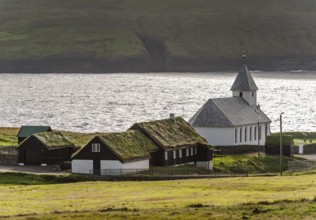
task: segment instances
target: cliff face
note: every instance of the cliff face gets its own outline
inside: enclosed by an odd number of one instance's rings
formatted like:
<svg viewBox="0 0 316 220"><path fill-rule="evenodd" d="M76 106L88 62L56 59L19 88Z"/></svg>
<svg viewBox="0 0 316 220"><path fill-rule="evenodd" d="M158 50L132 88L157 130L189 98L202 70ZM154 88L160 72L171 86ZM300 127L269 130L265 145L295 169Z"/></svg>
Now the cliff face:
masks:
<svg viewBox="0 0 316 220"><path fill-rule="evenodd" d="M0 72L135 72L158 71L200 71L233 70L239 67L242 52L245 51L248 56L250 69L267 70L306 69L316 70L316 2L312 0L244 0L240 1L232 0L170 0L166 1L146 0L59 0L52 1L46 0L0 0Z"/></svg>

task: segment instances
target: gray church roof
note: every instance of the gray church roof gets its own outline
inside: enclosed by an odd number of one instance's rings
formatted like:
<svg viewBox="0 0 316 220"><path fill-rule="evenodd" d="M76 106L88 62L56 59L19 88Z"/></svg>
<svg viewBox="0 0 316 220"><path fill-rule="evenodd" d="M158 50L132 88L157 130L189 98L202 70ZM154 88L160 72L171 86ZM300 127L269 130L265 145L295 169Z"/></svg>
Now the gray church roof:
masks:
<svg viewBox="0 0 316 220"><path fill-rule="evenodd" d="M251 106L241 97L231 97L229 98L223 98L209 99L193 117L188 122L194 127L231 127L245 125L253 124L257 123L260 117L260 123L271 123L271 120L256 106Z"/></svg>
<svg viewBox="0 0 316 220"><path fill-rule="evenodd" d="M231 88L231 91L251 91L258 90L258 88L255 83L245 63L243 63L242 66L241 70L239 72Z"/></svg>

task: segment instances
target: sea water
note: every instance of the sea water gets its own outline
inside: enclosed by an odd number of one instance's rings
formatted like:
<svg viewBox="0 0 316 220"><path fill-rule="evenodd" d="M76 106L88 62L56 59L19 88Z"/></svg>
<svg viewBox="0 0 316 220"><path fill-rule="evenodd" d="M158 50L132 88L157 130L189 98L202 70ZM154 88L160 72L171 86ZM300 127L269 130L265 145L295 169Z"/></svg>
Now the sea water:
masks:
<svg viewBox="0 0 316 220"><path fill-rule="evenodd" d="M196 113L209 98L231 97L232 93L230 90L237 73L136 73L119 73L117 74L0 74L0 127L18 127L22 125L50 125L54 129L66 130L82 132L91 132L100 131L104 132L123 131L127 129L137 122L167 118L171 112L188 120ZM316 131L316 72L251 72L258 87L258 102L261 108L272 121L271 128L272 132L279 131L279 114L283 111L283 131Z"/></svg>

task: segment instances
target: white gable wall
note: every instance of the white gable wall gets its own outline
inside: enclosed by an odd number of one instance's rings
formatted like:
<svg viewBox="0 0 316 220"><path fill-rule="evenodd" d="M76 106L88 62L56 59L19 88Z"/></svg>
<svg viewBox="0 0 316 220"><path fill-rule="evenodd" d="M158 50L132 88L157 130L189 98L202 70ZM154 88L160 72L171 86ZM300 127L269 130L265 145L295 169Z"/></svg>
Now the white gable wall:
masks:
<svg viewBox="0 0 316 220"><path fill-rule="evenodd" d="M89 174L92 169L93 171L93 160L72 160L72 173L85 174Z"/></svg>

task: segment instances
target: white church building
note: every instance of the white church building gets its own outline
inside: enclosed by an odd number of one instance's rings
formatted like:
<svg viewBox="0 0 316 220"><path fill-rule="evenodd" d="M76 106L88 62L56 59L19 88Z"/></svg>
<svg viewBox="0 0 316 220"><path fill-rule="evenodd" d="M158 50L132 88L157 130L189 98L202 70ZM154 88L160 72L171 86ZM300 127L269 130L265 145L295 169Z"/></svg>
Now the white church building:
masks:
<svg viewBox="0 0 316 220"><path fill-rule="evenodd" d="M258 88L253 79L244 61L240 70L231 88L233 97L209 99L189 121L189 122L201 136L203 136L211 145L216 146L252 145L258 145L258 140L260 145L264 145L266 138L270 133L270 125L271 121L264 113L257 104L257 92Z"/></svg>

